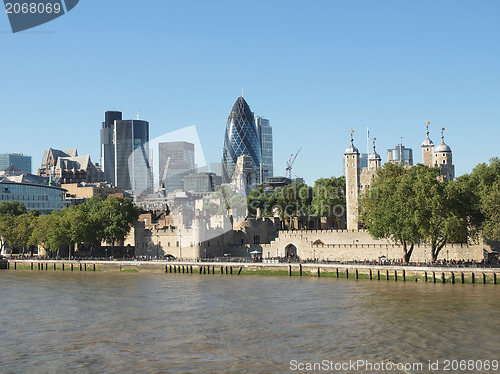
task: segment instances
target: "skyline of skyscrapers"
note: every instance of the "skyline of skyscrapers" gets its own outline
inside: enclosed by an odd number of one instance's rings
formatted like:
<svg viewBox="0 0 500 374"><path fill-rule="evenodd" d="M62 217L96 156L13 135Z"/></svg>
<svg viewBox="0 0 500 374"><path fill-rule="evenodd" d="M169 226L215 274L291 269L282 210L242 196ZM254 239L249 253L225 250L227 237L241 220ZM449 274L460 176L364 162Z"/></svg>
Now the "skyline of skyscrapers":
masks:
<svg viewBox="0 0 500 374"><path fill-rule="evenodd" d="M225 130L222 160L222 179L223 183L231 183L238 157L245 155L250 156L256 172L260 173L262 152L261 151L260 140L255 123L254 115L249 106L243 97L238 97L233 106L229 115Z"/></svg>

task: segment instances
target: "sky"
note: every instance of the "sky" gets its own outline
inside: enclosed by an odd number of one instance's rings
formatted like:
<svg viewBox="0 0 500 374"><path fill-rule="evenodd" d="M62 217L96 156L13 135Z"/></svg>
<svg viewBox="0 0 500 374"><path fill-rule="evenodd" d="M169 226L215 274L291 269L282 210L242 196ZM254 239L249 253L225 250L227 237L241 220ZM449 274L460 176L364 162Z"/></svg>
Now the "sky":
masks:
<svg viewBox="0 0 500 374"><path fill-rule="evenodd" d="M367 147L366 128L376 138L377 150L385 162L387 150L401 142L414 150L414 163L421 162L420 144L425 138L425 121L430 120L430 136L436 145L440 142L440 128L445 127L445 142L451 147L457 176L471 171L475 165L499 156L500 126L500 0L460 1L313 0L309 1L279 0L228 1L222 0L80 0L79 4L67 14L39 27L13 34L6 14L0 14L0 102L2 137L0 153L22 153L32 156L33 170L39 169L44 149L77 149L80 155L90 154L95 163L100 159L100 129L106 110L121 110L125 119L135 119L139 108L142 119L150 122L150 139L195 125L207 163L220 162L226 121L233 103L242 93L254 114L270 119L274 140L274 175L284 175L289 156L302 148L293 166L292 175L303 177L309 185L319 178L342 175L343 154L349 143L350 129L354 129L354 143L364 153Z"/></svg>

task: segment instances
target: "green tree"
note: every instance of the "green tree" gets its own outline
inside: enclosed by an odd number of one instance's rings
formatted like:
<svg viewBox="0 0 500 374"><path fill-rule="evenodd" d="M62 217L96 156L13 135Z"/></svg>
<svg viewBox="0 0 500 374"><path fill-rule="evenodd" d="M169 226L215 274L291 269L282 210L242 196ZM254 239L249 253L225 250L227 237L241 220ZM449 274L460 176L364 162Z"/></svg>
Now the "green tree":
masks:
<svg viewBox="0 0 500 374"><path fill-rule="evenodd" d="M436 260L441 250L447 243L454 242L466 243L469 237L473 235L475 231L472 222L472 203L473 197L466 183L459 181L441 182L439 169L419 164L409 169L397 164L386 164L383 168L379 169L370 189L361 199L362 215L362 221L367 227L371 235L376 238L389 238L402 245L406 263L410 260L415 242L427 242L431 247L432 262Z"/></svg>
<svg viewBox="0 0 500 374"><path fill-rule="evenodd" d="M21 202L17 201L5 201L0 204L0 236L3 240L1 242L1 246L0 250L2 250L7 242L9 245L13 246L16 239L16 233L15 231L17 223L16 222L16 217L26 214L27 211L25 206Z"/></svg>
<svg viewBox="0 0 500 374"><path fill-rule="evenodd" d="M439 168L430 168L422 165L418 165L409 169L409 174L412 174L414 199L416 203L414 214L422 241L428 243L431 247L431 255L432 261L436 261L441 250L448 243L467 243L468 239L473 233L473 229L470 224L470 202L467 187L458 181L452 181L442 182L439 177Z"/></svg>
<svg viewBox="0 0 500 374"><path fill-rule="evenodd" d="M291 227L291 221L293 217L302 216L308 216L311 212L311 205L313 196L313 192L312 188L303 183L293 183L275 191L274 196L276 200L276 206L282 223L285 223L288 219L288 226Z"/></svg>
<svg viewBox="0 0 500 374"><path fill-rule="evenodd" d="M132 226L139 219L139 210L130 199L120 197L110 196L104 200L102 212L104 219L103 218L104 229L104 240L114 247L116 242L117 243L123 242L126 236L129 232Z"/></svg>
<svg viewBox="0 0 500 374"><path fill-rule="evenodd" d="M334 217L338 227L340 223L340 218L344 215L346 210L345 187L345 177L343 176L337 178L333 177L329 178L321 178L315 181L314 188L314 196L312 200L312 208L311 210L315 215L323 217Z"/></svg>
<svg viewBox="0 0 500 374"><path fill-rule="evenodd" d="M463 177L468 184L470 190L474 192L476 197L473 203L474 210L479 212L478 217L474 220L474 224L482 229L485 239L500 240L500 236L498 230L498 213L500 210L500 202L498 198L498 185L500 182L500 158L492 158L489 165L485 163L480 164L475 167L470 175L466 175Z"/></svg>
<svg viewBox="0 0 500 374"><path fill-rule="evenodd" d="M494 183L491 189L484 199L484 204L482 210L485 216L484 229L484 236L489 239L496 240L500 240L500 180Z"/></svg>
<svg viewBox="0 0 500 374"><path fill-rule="evenodd" d="M249 216L257 216L257 211L259 208L261 217L270 217L274 216L273 210L276 205L276 198L274 192L267 192L260 188L253 189L247 197L247 201Z"/></svg>
<svg viewBox="0 0 500 374"><path fill-rule="evenodd" d="M363 223L367 228L372 237L379 239L383 238L392 240L402 246L404 254L404 261L409 262L415 243L419 241L420 237L417 223L414 218L414 213L416 209L412 188L412 181L408 174L408 170L399 164L387 163L382 168L378 169L377 174L370 187L360 198L360 217Z"/></svg>
<svg viewBox="0 0 500 374"><path fill-rule="evenodd" d="M25 253L26 248L30 246L30 241L35 225L37 218L40 214L38 211L29 211L29 212L13 217L14 225L12 233L11 245L22 248L23 254Z"/></svg>
<svg viewBox="0 0 500 374"><path fill-rule="evenodd" d="M37 217L32 234L30 238L30 243L33 245L40 245L47 251L55 253L57 257L59 257L60 249L63 245L68 245L71 243L70 232L70 226L68 221L65 216L65 212L62 210L58 211L54 211L49 214Z"/></svg>

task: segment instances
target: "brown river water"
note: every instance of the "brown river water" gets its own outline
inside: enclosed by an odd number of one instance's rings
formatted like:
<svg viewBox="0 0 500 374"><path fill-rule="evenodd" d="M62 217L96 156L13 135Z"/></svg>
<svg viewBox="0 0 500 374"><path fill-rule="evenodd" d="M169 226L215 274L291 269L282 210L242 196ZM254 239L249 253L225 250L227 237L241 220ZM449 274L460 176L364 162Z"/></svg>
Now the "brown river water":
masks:
<svg viewBox="0 0 500 374"><path fill-rule="evenodd" d="M0 373L278 373L313 372L348 373L388 372L393 373L500 373L500 286L476 284L431 284L359 280L218 275L78 272L54 272L0 271Z"/></svg>

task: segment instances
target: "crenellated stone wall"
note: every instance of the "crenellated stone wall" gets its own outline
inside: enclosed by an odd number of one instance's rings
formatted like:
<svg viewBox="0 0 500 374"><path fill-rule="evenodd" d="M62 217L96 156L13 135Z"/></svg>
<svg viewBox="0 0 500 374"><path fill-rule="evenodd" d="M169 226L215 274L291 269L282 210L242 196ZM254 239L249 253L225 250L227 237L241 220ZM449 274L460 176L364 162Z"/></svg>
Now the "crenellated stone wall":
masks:
<svg viewBox="0 0 500 374"><path fill-rule="evenodd" d="M388 240L374 240L366 230L298 230L296 231L281 231L277 239L266 245L262 245L262 254L264 258L283 257L295 254L302 260L312 259L336 261L359 261L385 259L398 260L405 256L401 246ZM447 244L440 252L438 259L449 260L471 260L480 261L486 258L490 247L481 242L473 245L461 244ZM414 262L423 262L431 260L431 248L427 245L421 244L415 246L411 259Z"/></svg>

